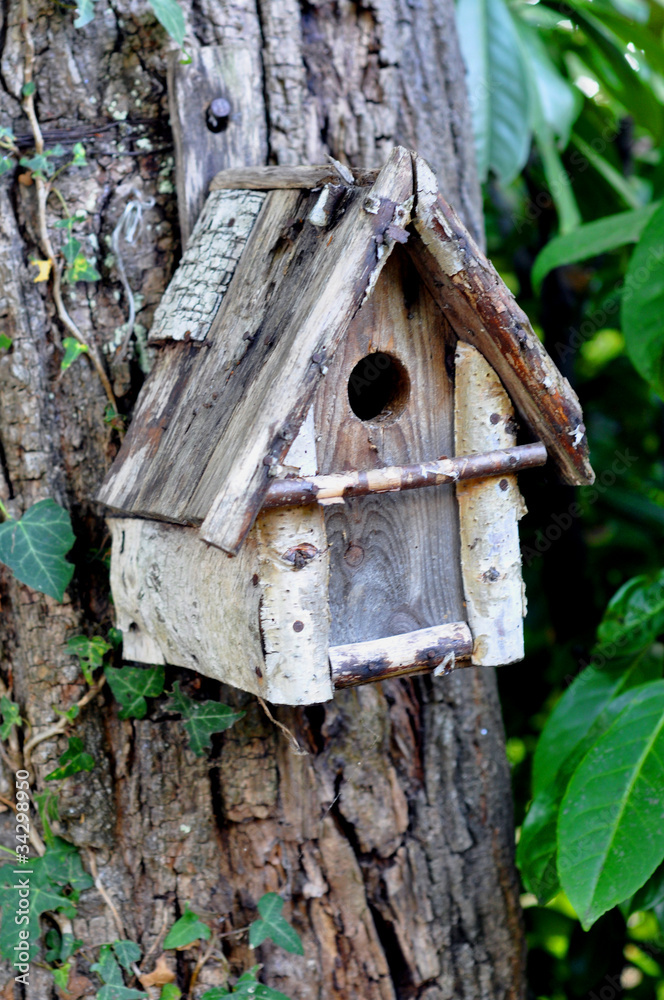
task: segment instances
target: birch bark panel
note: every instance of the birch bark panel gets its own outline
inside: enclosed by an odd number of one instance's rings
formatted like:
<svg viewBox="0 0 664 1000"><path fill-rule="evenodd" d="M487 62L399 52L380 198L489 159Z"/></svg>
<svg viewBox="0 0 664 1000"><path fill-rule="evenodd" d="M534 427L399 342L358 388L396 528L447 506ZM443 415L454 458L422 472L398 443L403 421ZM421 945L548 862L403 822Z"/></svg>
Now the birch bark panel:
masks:
<svg viewBox="0 0 664 1000"><path fill-rule="evenodd" d="M211 193L196 223L179 265L155 312L153 323L149 336L149 343L157 343L168 339L204 341L229 285L265 198L263 193L237 190Z"/></svg>
<svg viewBox="0 0 664 1000"><path fill-rule="evenodd" d="M327 379L316 394L315 405L319 467L321 473L412 463L453 454L453 386L445 360L454 351L454 339L445 320L417 276L405 251L398 247L385 266L372 296L358 313L331 364ZM331 645L336 645L378 638L465 619L459 561L458 522L453 487L442 486L434 489L376 495L327 506L325 512L330 558ZM410 396L400 416L382 421L361 421L351 410L348 393L349 378L359 360L376 351L391 354L405 366L410 382Z"/></svg>
<svg viewBox="0 0 664 1000"><path fill-rule="evenodd" d="M170 116L175 148L177 193L182 243L185 247L206 199L209 183L218 171L227 167L262 164L267 158L267 140L263 93L261 60L256 47L236 43L199 48L195 46L190 50L191 62L182 65L180 53L173 52L169 61L168 87ZM219 98L227 100L230 108L228 119L222 130L213 133L208 126L209 107L212 101Z"/></svg>
<svg viewBox="0 0 664 1000"><path fill-rule="evenodd" d="M514 474L482 480L459 482L456 487L459 508L462 570L468 620L474 640L472 662L477 665L497 666L522 659L524 655L523 620L525 613L525 590L522 578L518 521L527 512ZM516 441L516 428L512 404L497 375L480 353L472 346L459 341L456 352L455 431L456 448L460 453L471 454L513 446Z"/></svg>

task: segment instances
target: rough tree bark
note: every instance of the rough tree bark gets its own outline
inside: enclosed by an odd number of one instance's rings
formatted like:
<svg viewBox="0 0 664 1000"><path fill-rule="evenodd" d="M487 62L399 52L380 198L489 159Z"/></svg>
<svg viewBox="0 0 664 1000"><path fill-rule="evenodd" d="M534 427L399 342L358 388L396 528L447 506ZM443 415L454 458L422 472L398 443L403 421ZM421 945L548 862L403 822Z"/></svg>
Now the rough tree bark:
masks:
<svg viewBox="0 0 664 1000"><path fill-rule="evenodd" d="M297 756L254 700L172 667L169 679L247 710L246 718L216 741L210 759L192 757L180 722L154 702L146 720L122 722L106 689L80 715L75 730L98 760L94 772L68 780L60 804L60 831L93 858L128 935L146 951L188 902L222 934L255 918L255 902L265 891L278 891L305 944L303 959L265 944L254 957L243 935L220 939L232 973L264 961L263 979L296 1000L523 997L523 942L513 861L509 781L494 675L489 669L465 670L446 678L399 680L340 693L326 707L275 713L308 751ZM312 0L183 0L193 46L243 39L262 64L271 163L323 162L327 152L354 166L378 166L395 141L416 148L434 165L446 196L479 238L481 209L451 0ZM83 359L61 377L61 329L46 285L34 283L29 258L38 255L34 189L9 173L0 186L0 318L14 348L0 357L0 497L17 516L36 500L51 496L71 511L77 536L76 575L62 606L30 590L2 569L1 674L37 734L58 718L53 706L67 707L86 690L65 645L72 633L103 634L112 622L106 563L109 536L91 499L117 448L117 434L103 419L106 398L93 368ZM97 250L103 281L67 287L66 304L77 324L105 353L122 409L129 414L142 376L137 363L113 359L128 309L110 237L129 199L138 195L146 206L136 242L120 244L128 278L137 295L137 321L146 329L180 252L166 89L167 40L144 0L97 0L94 22L78 32L66 5L28 0L36 50L36 107L48 143L84 141L91 165L62 175L60 186L70 210L88 211L88 249ZM0 115L30 149L29 126L20 106L24 53L19 0L3 0L0 39ZM75 933L87 946L76 967L84 978L95 946L118 936L111 910L93 888L81 897ZM40 743L32 758L36 790L66 745L62 737ZM35 965L25 1000L56 997L51 974ZM201 972L194 995L225 980L224 964L214 955ZM185 988L195 953L168 953ZM13 973L5 966L3 998L14 997ZM11 843L11 815L4 806L2 842ZM79 996L92 999L96 988L81 977ZM0 794L11 796L12 777L4 772Z"/></svg>

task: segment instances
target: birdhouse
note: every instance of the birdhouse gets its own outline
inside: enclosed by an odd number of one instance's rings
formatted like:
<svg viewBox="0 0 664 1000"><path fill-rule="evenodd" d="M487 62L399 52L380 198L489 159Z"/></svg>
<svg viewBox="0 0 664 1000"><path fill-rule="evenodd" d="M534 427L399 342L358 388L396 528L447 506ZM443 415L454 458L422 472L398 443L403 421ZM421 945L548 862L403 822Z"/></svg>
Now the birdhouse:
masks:
<svg viewBox="0 0 664 1000"><path fill-rule="evenodd" d="M508 289L439 192L432 170L418 155L397 147L381 171L352 171L342 165L244 168L218 174L173 279L155 314L149 342L158 349L156 365L143 387L128 434L97 497L106 507L112 532L112 591L127 660L182 665L278 703L299 705L327 701L336 688L416 672L446 673L455 667L505 664L522 658L524 599L518 532L524 508L515 473L551 461L566 484L593 482L579 400L551 360ZM516 411L533 440L516 445Z"/></svg>

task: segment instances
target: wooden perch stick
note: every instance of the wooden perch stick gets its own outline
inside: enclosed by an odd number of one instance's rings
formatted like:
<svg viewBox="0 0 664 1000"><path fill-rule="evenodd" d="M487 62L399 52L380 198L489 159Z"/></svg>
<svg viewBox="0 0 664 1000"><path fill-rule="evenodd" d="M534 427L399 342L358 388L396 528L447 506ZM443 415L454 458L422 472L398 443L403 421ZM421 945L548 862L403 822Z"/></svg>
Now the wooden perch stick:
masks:
<svg viewBox="0 0 664 1000"><path fill-rule="evenodd" d="M263 190L288 189L314 189L328 183L339 184L344 182L332 165L327 164L308 166L248 166L223 170L214 177L210 184L210 191L222 189ZM379 171L368 168L358 169L348 168L353 176L354 183L358 186L366 186L374 183Z"/></svg>
<svg viewBox="0 0 664 1000"><path fill-rule="evenodd" d="M473 641L469 626L464 622L455 622L379 639L330 647L329 654L333 685L337 688L352 686L386 679L400 675L433 670L438 667L441 674L448 674L458 665L457 661L469 658L472 652Z"/></svg>
<svg viewBox="0 0 664 1000"><path fill-rule="evenodd" d="M398 467L388 467L366 471L352 471L335 474L277 480L270 485L262 509L294 505L341 502L345 497L357 497L375 493L400 491L514 473L522 469L544 465L548 455L543 444L537 442L481 454L447 458L421 464Z"/></svg>

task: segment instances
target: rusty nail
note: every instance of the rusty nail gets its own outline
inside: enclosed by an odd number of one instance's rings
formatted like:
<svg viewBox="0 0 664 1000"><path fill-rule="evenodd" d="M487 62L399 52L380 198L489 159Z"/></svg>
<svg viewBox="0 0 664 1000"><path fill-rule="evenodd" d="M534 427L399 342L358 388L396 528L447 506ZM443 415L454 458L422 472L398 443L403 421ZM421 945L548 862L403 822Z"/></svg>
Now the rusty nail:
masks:
<svg viewBox="0 0 664 1000"><path fill-rule="evenodd" d="M502 479L499 484L500 488L502 491L506 491L508 488L508 483L507 479Z"/></svg>

